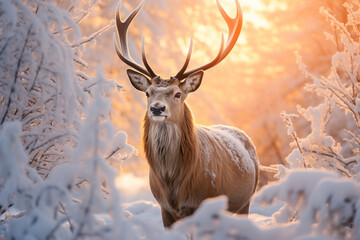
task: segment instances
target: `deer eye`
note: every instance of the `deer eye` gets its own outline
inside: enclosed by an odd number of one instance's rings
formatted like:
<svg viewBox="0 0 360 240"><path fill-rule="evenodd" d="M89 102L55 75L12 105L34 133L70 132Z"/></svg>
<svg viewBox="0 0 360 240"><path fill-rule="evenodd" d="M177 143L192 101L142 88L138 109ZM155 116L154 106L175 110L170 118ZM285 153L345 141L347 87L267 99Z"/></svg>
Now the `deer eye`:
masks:
<svg viewBox="0 0 360 240"><path fill-rule="evenodd" d="M175 98L180 98L181 97L181 93L179 92L175 94Z"/></svg>
<svg viewBox="0 0 360 240"><path fill-rule="evenodd" d="M146 93L146 97L150 97L149 93L147 91Z"/></svg>

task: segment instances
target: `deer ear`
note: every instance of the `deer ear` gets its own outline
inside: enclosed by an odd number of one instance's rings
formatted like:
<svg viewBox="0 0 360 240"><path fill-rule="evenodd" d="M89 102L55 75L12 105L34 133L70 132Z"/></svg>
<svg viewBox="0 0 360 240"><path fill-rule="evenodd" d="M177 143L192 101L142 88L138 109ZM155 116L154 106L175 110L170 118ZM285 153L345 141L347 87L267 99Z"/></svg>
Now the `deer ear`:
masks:
<svg viewBox="0 0 360 240"><path fill-rule="evenodd" d="M147 89L151 84L150 80L144 75L138 72L131 70L132 69L127 69L127 74L131 83L136 89L140 91L145 92Z"/></svg>
<svg viewBox="0 0 360 240"><path fill-rule="evenodd" d="M196 91L199 87L201 83L204 72L201 70L200 70L188 76L180 85L180 86L184 91L187 94Z"/></svg>

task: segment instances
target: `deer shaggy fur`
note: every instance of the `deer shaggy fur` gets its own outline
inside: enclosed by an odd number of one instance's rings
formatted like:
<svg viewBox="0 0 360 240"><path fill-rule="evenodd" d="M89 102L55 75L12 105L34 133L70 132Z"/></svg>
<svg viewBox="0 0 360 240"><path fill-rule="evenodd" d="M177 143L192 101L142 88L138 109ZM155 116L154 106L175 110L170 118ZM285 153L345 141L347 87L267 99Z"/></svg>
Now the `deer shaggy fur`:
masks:
<svg viewBox="0 0 360 240"><path fill-rule="evenodd" d="M226 126L217 126L207 127L194 125L192 115L188 106L184 103L183 115L178 122L162 122L152 121L146 113L144 123L144 134L143 138L145 151L150 168L150 185L153 195L160 204L164 226L168 227L177 220L190 215L198 208L201 202L207 198L221 195L225 195L229 198L228 210L235 213L247 214L249 209L249 201L256 188L258 177L258 162L254 146L249 138L241 131L235 128Z"/></svg>

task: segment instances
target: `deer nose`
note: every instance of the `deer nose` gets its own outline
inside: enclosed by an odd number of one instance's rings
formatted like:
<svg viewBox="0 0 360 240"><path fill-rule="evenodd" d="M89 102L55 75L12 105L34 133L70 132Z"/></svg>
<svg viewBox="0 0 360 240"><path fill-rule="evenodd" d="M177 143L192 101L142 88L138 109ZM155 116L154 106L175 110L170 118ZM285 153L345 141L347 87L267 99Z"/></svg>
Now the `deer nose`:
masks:
<svg viewBox="0 0 360 240"><path fill-rule="evenodd" d="M162 105L158 106L152 106L150 107L150 111L152 112L154 116L160 116L162 112L166 111L165 110L165 106L161 106Z"/></svg>

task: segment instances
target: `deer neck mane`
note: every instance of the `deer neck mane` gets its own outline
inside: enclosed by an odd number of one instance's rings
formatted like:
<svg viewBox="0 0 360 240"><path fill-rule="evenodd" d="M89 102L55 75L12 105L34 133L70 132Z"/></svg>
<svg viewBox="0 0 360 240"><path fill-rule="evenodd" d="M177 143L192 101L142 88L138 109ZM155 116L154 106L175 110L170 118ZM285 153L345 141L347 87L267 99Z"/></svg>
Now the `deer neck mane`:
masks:
<svg viewBox="0 0 360 240"><path fill-rule="evenodd" d="M184 103L184 113L178 122L173 123L163 122L154 122L149 119L147 115L145 116L144 127L144 148L149 165L159 179L168 183L183 182L196 170L200 160L199 157L199 150L196 132L191 112L187 105Z"/></svg>

